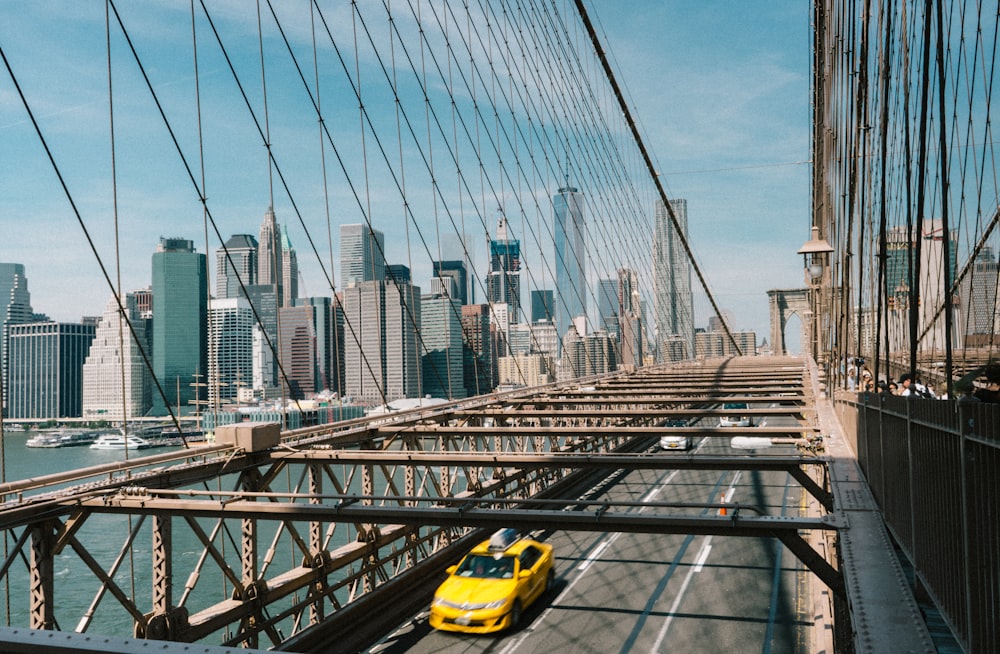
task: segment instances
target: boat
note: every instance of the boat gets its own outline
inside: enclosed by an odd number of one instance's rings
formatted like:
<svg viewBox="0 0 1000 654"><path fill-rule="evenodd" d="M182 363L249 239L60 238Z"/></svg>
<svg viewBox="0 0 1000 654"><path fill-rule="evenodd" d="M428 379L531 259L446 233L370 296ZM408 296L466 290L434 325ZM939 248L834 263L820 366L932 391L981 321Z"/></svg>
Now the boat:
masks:
<svg viewBox="0 0 1000 654"><path fill-rule="evenodd" d="M89 445L97 441L100 435L98 432L77 432L61 431L59 432L38 434L28 439L25 443L26 447L37 448L57 448Z"/></svg>
<svg viewBox="0 0 1000 654"><path fill-rule="evenodd" d="M94 441L90 446L91 449L106 450L145 449L151 447L151 443L145 439L135 436L125 436L121 434L103 434Z"/></svg>

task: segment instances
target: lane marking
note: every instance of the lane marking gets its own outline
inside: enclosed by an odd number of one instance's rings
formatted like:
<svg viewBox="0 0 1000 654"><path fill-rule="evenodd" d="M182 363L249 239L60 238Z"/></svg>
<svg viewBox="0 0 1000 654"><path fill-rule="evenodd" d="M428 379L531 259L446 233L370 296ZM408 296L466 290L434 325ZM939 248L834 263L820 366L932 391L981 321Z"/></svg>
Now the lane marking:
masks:
<svg viewBox="0 0 1000 654"><path fill-rule="evenodd" d="M696 572L695 568L690 568L673 603L669 608L668 615L652 647L651 652L658 653L668 631L674 617L685 595L687 589Z"/></svg>
<svg viewBox="0 0 1000 654"><path fill-rule="evenodd" d="M710 543L713 536L708 536L704 543L694 566L694 572L701 572L706 561L711 551L712 547Z"/></svg>

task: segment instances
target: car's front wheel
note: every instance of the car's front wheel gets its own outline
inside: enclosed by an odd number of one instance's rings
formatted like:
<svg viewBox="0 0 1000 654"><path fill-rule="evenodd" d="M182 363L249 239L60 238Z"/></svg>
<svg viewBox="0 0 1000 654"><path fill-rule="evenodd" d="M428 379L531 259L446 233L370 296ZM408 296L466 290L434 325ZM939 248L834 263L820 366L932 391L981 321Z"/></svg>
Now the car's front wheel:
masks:
<svg viewBox="0 0 1000 654"><path fill-rule="evenodd" d="M510 613L509 629L513 630L517 628L521 618L521 604L519 600L515 600Z"/></svg>
<svg viewBox="0 0 1000 654"><path fill-rule="evenodd" d="M543 593L550 591L554 588L555 580L555 574L554 570L550 569L547 575L546 580L545 586L543 590Z"/></svg>

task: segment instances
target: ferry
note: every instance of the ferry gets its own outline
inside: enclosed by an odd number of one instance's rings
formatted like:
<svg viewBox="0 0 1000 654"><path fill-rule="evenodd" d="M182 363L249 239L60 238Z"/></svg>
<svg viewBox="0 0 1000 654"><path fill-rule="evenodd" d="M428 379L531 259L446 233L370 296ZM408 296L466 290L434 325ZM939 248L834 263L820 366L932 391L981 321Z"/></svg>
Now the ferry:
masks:
<svg viewBox="0 0 1000 654"><path fill-rule="evenodd" d="M60 431L52 433L40 433L28 439L25 443L26 447L35 448L57 448L79 446L92 444L97 441L100 435L98 432L78 432Z"/></svg>
<svg viewBox="0 0 1000 654"><path fill-rule="evenodd" d="M127 436L112 433L102 435L90 445L90 449L107 450L144 449L151 447L151 443L145 439L135 436Z"/></svg>

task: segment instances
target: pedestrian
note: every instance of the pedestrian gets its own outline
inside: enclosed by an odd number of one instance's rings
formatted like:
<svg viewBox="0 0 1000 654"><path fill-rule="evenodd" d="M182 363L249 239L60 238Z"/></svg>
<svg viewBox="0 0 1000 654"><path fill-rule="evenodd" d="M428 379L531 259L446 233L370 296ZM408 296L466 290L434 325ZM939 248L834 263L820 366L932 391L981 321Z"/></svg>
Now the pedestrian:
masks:
<svg viewBox="0 0 1000 654"><path fill-rule="evenodd" d="M985 367L984 373L986 380L984 384L976 387L971 395L982 402L991 403L1000 403L1000 364L990 364Z"/></svg>
<svg viewBox="0 0 1000 654"><path fill-rule="evenodd" d="M899 395L908 397L910 396L917 397L930 398L934 397L923 384L916 380L912 373L904 373L900 378L898 383L899 389Z"/></svg>

